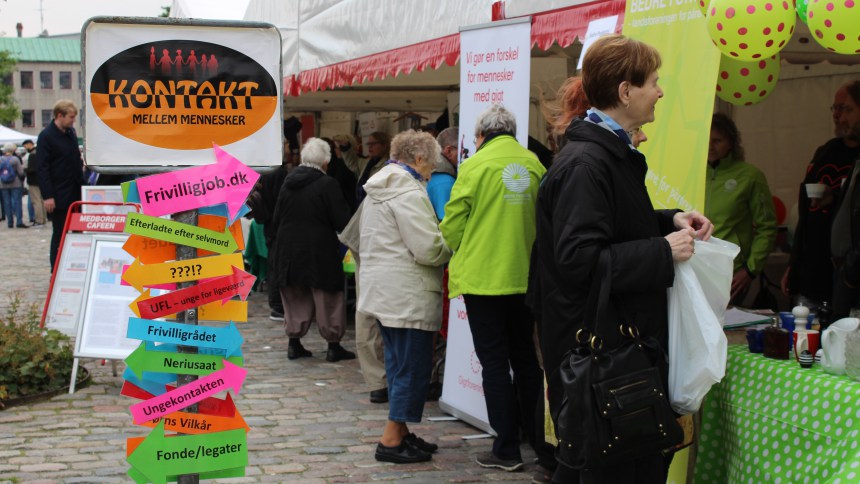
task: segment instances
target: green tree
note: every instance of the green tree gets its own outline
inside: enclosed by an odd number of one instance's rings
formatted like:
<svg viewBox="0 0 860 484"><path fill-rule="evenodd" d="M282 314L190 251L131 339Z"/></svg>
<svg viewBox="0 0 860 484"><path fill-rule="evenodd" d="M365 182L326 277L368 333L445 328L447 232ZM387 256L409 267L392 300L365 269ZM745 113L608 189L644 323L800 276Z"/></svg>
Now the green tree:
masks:
<svg viewBox="0 0 860 484"><path fill-rule="evenodd" d="M169 17L170 15L171 6L162 6L162 13L158 16L161 17Z"/></svg>
<svg viewBox="0 0 860 484"><path fill-rule="evenodd" d="M20 117L20 112L13 95L13 84L11 81L13 71L17 62L8 51L0 50L0 124L6 125Z"/></svg>

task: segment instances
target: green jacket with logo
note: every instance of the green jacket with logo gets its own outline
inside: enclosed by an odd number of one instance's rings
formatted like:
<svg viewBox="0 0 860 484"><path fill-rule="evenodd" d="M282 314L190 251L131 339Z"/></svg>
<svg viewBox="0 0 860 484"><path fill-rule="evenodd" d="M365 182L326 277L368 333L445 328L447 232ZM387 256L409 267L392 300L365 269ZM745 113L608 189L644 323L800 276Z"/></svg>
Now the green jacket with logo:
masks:
<svg viewBox="0 0 860 484"><path fill-rule="evenodd" d="M486 140L476 153L461 164L440 228L448 246L455 251L449 265L449 298L463 294L484 295L524 294L527 288L530 252L535 238L535 206L539 184L546 171L534 153L521 146L513 136L504 134Z"/></svg>
<svg viewBox="0 0 860 484"><path fill-rule="evenodd" d="M735 259L735 271L745 266L752 274L758 274L763 270L768 255L773 247L776 236L777 222L771 194L764 174L757 167L729 156L720 160L716 168L708 166L707 172L705 206L704 213L714 224L714 236L737 244L740 248L740 253Z"/></svg>

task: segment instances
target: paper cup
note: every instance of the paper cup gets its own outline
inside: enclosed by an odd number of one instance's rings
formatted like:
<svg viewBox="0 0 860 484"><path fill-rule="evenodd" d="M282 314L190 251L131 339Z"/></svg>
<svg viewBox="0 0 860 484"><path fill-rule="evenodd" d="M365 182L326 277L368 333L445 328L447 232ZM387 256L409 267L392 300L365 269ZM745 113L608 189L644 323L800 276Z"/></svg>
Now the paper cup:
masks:
<svg viewBox="0 0 860 484"><path fill-rule="evenodd" d="M814 199L821 199L824 195L826 185L821 183L815 183L813 184L805 184L807 194L809 198Z"/></svg>

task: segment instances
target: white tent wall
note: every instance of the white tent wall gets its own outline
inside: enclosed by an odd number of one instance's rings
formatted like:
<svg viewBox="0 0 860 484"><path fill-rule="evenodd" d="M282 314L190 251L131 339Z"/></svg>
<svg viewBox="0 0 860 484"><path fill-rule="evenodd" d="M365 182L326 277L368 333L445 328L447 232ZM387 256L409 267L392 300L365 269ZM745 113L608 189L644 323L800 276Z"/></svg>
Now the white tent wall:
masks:
<svg viewBox="0 0 860 484"><path fill-rule="evenodd" d="M266 22L273 24L279 29L282 39L282 73L286 77L298 74L299 70L299 0L250 0L242 20Z"/></svg>

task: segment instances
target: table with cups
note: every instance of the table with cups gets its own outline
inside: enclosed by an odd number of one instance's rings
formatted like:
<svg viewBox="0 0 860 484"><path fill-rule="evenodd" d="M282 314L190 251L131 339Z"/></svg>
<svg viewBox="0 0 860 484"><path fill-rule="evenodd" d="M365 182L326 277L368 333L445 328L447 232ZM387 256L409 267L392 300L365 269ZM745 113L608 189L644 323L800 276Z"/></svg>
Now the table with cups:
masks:
<svg viewBox="0 0 860 484"><path fill-rule="evenodd" d="M822 482L833 483L860 483L860 383L844 375L836 375L824 372L821 361L808 370L800 366L792 351L788 360L769 359L758 353L751 353L748 345L730 345L728 352L726 374L722 382L714 386L703 404L701 433L695 470L696 483ZM828 369L834 371L830 360Z"/></svg>

